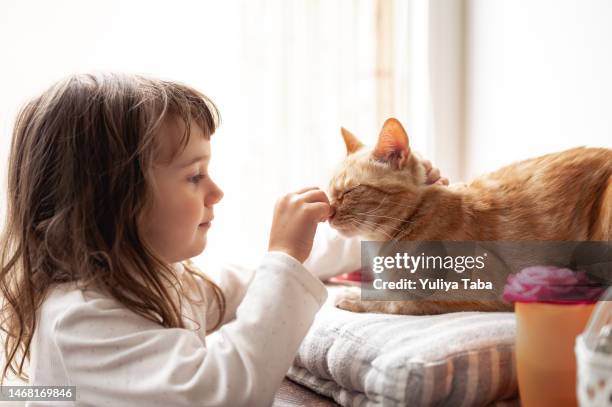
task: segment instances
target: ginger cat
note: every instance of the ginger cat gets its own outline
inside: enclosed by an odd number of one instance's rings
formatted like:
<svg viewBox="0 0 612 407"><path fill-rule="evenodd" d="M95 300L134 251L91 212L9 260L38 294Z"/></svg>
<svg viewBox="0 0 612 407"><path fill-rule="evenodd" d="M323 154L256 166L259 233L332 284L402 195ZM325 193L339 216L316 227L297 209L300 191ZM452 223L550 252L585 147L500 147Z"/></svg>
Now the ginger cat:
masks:
<svg viewBox="0 0 612 407"><path fill-rule="evenodd" d="M367 148L351 133L342 128L342 134L348 154L329 183L330 201L335 212L330 220L330 225L346 236L359 235L366 240L419 240L423 241L446 240L506 241L535 240L609 241L612 237L612 150L605 148L576 148L515 163L478 178L467 184L456 184L448 187L425 184L425 167L417 154L411 151L407 134L398 120L391 118L384 123L375 148ZM359 293L349 292L337 300L337 307L358 312L377 312L420 315L459 311L510 311L512 306L502 301L361 301Z"/></svg>

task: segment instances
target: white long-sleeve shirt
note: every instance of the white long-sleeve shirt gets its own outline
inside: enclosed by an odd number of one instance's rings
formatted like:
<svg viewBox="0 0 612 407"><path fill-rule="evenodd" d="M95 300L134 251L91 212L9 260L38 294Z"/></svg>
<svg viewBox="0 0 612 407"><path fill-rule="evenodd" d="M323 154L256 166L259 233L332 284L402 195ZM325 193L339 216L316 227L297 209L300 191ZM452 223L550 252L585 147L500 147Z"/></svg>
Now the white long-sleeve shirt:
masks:
<svg viewBox="0 0 612 407"><path fill-rule="evenodd" d="M164 327L132 312L116 300L94 291L78 289L74 284L63 284L51 290L40 310L31 349L30 385L76 386L76 403L28 402L28 406L50 405L91 406L269 406L278 388L314 318L327 296L326 288L313 273L324 278L359 268L359 244L357 240L340 238L326 226L316 236L313 253L304 266L286 253L268 252L254 271L234 266L225 268L220 274L219 284L228 300L224 323L216 335L205 338L207 322L215 323L218 310L212 304L199 306L183 301L186 329ZM184 272L183 266L176 262L175 267L180 279ZM202 284L201 289L210 290Z"/></svg>

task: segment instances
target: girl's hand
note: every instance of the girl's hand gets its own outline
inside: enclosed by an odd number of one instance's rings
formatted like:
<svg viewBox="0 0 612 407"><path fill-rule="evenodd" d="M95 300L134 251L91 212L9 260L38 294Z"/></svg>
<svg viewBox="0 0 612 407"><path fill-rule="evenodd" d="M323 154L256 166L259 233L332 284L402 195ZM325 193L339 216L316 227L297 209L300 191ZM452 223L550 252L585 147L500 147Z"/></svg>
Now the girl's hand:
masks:
<svg viewBox="0 0 612 407"><path fill-rule="evenodd" d="M325 222L331 214L331 208L327 195L317 187L308 187L282 197L276 202L270 235L269 251L281 251L290 255L299 261L304 262L311 252L315 233L318 222Z"/></svg>
<svg viewBox="0 0 612 407"><path fill-rule="evenodd" d="M426 184L431 185L431 184L442 185L449 185L449 181L447 177L442 177L438 168L433 167L432 163L428 159L421 162L425 168L427 176Z"/></svg>

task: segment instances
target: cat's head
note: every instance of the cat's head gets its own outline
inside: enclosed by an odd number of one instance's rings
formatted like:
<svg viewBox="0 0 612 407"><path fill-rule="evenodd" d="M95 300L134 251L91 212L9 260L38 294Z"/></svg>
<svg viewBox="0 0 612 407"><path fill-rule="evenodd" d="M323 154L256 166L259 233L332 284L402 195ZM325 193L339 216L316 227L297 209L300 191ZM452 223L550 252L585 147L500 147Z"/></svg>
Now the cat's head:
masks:
<svg viewBox="0 0 612 407"><path fill-rule="evenodd" d="M333 215L330 219L330 225L346 236L360 235L371 240L389 240L402 224L403 220L414 206L421 187L426 183L426 170L419 156L411 150L407 134L400 122L391 117L384 124L380 132L376 146L372 147L365 146L351 133L342 127L341 131L346 147L347 155L333 175L329 185L329 195L333 210Z"/></svg>

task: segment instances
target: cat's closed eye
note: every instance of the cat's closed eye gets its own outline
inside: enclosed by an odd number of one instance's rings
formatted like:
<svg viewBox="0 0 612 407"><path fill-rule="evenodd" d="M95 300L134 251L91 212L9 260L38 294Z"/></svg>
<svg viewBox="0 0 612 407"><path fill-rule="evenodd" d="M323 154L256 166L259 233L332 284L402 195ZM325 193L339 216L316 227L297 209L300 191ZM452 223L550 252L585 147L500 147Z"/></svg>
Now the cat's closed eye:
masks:
<svg viewBox="0 0 612 407"><path fill-rule="evenodd" d="M351 192L355 191L360 185L356 185L346 189L338 194L338 200L342 200L344 196L345 196Z"/></svg>

